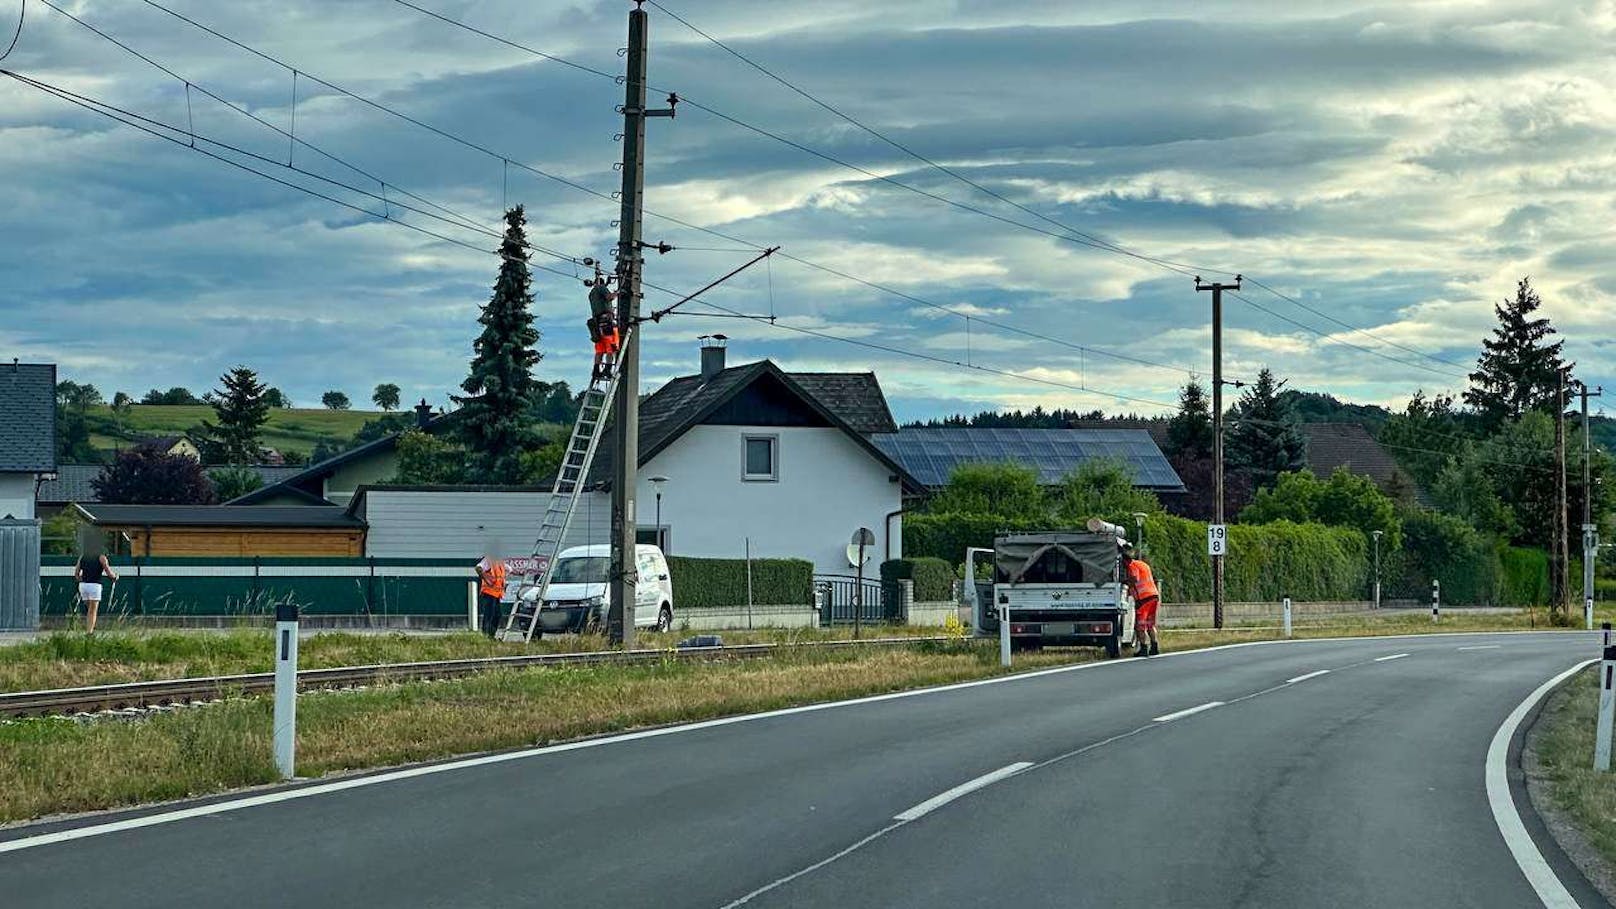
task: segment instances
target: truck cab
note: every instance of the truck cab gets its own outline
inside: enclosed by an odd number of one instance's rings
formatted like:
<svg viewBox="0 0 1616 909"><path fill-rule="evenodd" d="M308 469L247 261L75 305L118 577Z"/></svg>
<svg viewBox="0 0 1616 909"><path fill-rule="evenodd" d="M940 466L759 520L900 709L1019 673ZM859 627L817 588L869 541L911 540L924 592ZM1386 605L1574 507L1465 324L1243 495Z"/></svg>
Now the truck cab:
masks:
<svg viewBox="0 0 1616 909"><path fill-rule="evenodd" d="M967 549L965 596L971 611L976 636L998 637L1001 621L1008 621L1011 643L1025 648L1049 645L1101 646L1112 658L1119 655L1123 646L1134 643L1134 602L1121 578L1118 536L1112 533L1073 531L1004 533L995 537L993 549Z"/></svg>

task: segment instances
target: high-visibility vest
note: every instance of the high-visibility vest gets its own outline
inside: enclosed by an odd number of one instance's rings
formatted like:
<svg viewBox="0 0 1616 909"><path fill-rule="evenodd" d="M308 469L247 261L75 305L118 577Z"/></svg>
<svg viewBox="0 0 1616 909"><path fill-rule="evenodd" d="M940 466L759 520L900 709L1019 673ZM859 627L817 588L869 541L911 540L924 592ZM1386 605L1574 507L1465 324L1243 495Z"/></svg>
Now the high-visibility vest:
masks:
<svg viewBox="0 0 1616 909"><path fill-rule="evenodd" d="M1128 570L1133 582L1136 601L1141 602L1150 598L1159 598L1159 591L1150 567L1144 561L1135 558L1128 565Z"/></svg>
<svg viewBox="0 0 1616 909"><path fill-rule="evenodd" d="M506 584L506 570L503 560L490 560L490 568L482 574L480 589L482 593L496 597L503 597Z"/></svg>

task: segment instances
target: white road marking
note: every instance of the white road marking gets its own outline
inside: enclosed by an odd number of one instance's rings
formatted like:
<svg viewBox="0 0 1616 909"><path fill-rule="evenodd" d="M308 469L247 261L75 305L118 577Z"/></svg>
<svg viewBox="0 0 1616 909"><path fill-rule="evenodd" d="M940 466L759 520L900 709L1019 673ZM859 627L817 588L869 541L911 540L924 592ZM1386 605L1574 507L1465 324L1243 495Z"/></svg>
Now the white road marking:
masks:
<svg viewBox="0 0 1616 909"><path fill-rule="evenodd" d="M990 772L957 786L918 804L895 816L894 820L906 822L915 820L969 793L983 788L1033 766L1032 762L1023 761L1011 764Z"/></svg>
<svg viewBox="0 0 1616 909"><path fill-rule="evenodd" d="M724 905L721 909L735 909L768 892L835 862L868 844L903 826L906 821L896 821L856 842L840 851L822 860L784 877L778 879Z"/></svg>
<svg viewBox="0 0 1616 909"><path fill-rule="evenodd" d="M1373 662L1384 662L1404 658L1411 655L1408 653L1400 653L1391 655L1374 658Z"/></svg>
<svg viewBox="0 0 1616 909"><path fill-rule="evenodd" d="M106 823L88 825L0 841L0 854L31 848L142 828L413 778L586 748L598 747L772 718L1021 681L1072 672L1139 665L1137 660L1085 663L919 689L741 715L569 743L414 766L331 782L304 786L153 813ZM1192 657L1235 649L1362 642L1361 636L1240 642L1198 649L1165 653L1151 660ZM1514 631L1506 632L1443 632L1380 636L1375 640L1423 639L1457 637L1563 634L1574 632Z"/></svg>
<svg viewBox="0 0 1616 909"><path fill-rule="evenodd" d="M1212 701L1201 705L1160 716L1154 718L1154 722L1161 723L1168 722L1192 715L1224 705L1224 701Z"/></svg>
<svg viewBox="0 0 1616 909"><path fill-rule="evenodd" d="M1292 678L1287 680L1286 684L1294 684L1330 673L1331 670L1318 670L1313 672Z"/></svg>
<svg viewBox="0 0 1616 909"><path fill-rule="evenodd" d="M1483 645L1461 646L1455 649L1461 651L1467 651L1491 649L1497 649L1502 645L1491 644L1493 645Z"/></svg>
<svg viewBox="0 0 1616 909"><path fill-rule="evenodd" d="M1516 862L1546 909L1578 909L1578 904L1543 857L1521 820L1510 792L1507 774L1508 754L1512 739L1527 716L1541 699L1564 680L1596 661L1592 659L1580 662L1541 685L1512 711L1495 733L1488 749L1485 765L1486 792L1495 822Z"/></svg>

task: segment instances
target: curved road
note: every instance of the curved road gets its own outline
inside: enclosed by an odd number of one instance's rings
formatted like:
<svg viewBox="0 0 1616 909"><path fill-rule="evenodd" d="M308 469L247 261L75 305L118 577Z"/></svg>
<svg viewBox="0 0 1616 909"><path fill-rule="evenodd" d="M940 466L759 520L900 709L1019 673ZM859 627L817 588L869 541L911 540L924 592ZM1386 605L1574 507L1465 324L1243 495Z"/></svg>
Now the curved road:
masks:
<svg viewBox="0 0 1616 909"><path fill-rule="evenodd" d="M588 907L863 906L1510 907L1544 906L1499 830L1483 772L1490 743L1505 718L1546 680L1597 654L1596 635L1560 633L1377 638L1242 646L1042 672L1022 677L658 731L203 803L0 831L0 893L18 906L529 906ZM1603 905L1525 813L1527 830L1578 906Z"/></svg>

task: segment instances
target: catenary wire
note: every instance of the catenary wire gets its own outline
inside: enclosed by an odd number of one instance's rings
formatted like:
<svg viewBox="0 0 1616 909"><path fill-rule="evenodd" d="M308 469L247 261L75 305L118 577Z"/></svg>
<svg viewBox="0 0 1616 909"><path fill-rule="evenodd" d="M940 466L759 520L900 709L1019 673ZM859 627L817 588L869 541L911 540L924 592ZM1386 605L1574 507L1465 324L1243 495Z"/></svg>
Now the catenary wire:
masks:
<svg viewBox="0 0 1616 909"><path fill-rule="evenodd" d="M8 57L16 47L19 41L23 29L26 16L26 6L27 0L20 0L19 15L17 25L13 35L5 51L0 54L0 62Z"/></svg>
<svg viewBox="0 0 1616 909"><path fill-rule="evenodd" d="M613 196L567 178L532 166L449 132L338 85L247 44L153 0L141 0L146 4L236 47L368 106L509 165L517 167L575 190L615 203ZM945 305L924 299L782 251L781 257L813 269L964 318L969 318L995 328L1109 358L1194 375L1193 370L1067 341L993 320L970 315ZM768 246L645 208L643 214L760 251ZM455 25L550 59L554 55L546 55L518 43L504 40L444 17L435 17ZM563 60L576 68L599 75L610 75L598 70ZM990 217L1016 224L1020 223L988 213ZM1053 236L1053 232L1029 228ZM413 4L403 3L412 8L421 9Z"/></svg>
<svg viewBox="0 0 1616 909"><path fill-rule="evenodd" d="M1051 237L1141 260L1186 276L1202 273L1234 274L1226 269L1197 267L1142 253L1080 231L1019 203L895 141L776 74L732 48L654 0L646 0L656 8L741 61L817 105L906 154L978 190L1067 232L1060 234L989 212L867 169L722 112L684 95L680 101L729 123L877 180L962 210ZM1449 366L1463 367L1442 358L1384 339L1368 330L1327 315L1252 278L1252 283L1266 292L1373 340ZM547 59L551 56L511 40L458 22L404 0L395 0L405 6L509 46L526 50ZM1355 345L1348 346L1414 368L1433 370ZM1296 326L1327 340L1339 340L1323 330L1289 319ZM706 228L684 224L700 231ZM957 312L963 318L973 318Z"/></svg>

